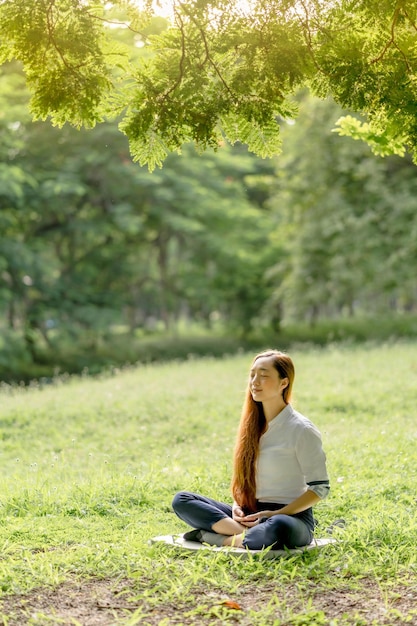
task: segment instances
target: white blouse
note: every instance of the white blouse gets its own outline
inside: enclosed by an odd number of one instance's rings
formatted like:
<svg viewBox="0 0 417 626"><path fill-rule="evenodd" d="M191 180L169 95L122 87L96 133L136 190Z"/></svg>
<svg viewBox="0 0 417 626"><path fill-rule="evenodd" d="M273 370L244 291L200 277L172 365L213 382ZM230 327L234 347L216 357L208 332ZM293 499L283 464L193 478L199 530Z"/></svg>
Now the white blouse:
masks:
<svg viewBox="0 0 417 626"><path fill-rule="evenodd" d="M322 498L326 497L329 491L329 480L326 467L326 457L322 447L321 435L317 428L305 417L293 409L292 405L287 405L275 418L270 421L266 432L261 436L256 479L257 488L256 493L256 498L261 501L288 504L301 495L308 489L315 492Z"/></svg>

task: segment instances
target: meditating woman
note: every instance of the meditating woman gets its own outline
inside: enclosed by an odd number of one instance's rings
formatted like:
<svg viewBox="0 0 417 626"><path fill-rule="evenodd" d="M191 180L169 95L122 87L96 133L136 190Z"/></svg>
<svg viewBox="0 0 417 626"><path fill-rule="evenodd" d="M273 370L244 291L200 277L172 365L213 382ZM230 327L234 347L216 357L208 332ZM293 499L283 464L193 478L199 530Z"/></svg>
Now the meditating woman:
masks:
<svg viewBox="0 0 417 626"><path fill-rule="evenodd" d="M231 546L258 549L271 546L275 549L300 547L311 543L315 524L313 516L312 507L329 494L329 482L320 433L308 419L296 411L290 404L295 372L291 358L282 352L270 350L256 356L251 367L246 397L243 407L234 455L234 469L232 482L233 506L194 493L182 492L176 494L173 501L173 509L178 516L195 530L183 534L185 539L218 546Z"/></svg>

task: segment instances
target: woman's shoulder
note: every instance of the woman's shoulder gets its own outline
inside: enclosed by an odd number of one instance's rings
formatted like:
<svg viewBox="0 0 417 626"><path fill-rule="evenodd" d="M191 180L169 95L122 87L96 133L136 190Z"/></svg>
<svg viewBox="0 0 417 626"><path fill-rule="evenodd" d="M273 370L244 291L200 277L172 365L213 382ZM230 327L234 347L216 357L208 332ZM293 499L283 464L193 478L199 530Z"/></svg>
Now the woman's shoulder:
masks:
<svg viewBox="0 0 417 626"><path fill-rule="evenodd" d="M289 410L288 413L288 418L295 428L298 428L304 430L313 430L311 431L319 432L317 428L313 422L307 417L294 408L292 405L288 405Z"/></svg>

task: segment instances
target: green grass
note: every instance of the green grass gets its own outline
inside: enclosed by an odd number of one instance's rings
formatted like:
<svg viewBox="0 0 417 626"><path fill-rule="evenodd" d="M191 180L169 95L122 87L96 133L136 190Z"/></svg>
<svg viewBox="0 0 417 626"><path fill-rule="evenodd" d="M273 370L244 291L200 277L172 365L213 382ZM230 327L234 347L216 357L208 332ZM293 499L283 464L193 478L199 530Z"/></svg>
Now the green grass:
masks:
<svg viewBox="0 0 417 626"><path fill-rule="evenodd" d="M228 499L233 444L252 354L216 360L209 358L144 366L101 379L76 378L24 389L5 386L0 394L0 589L3 597L2 624L13 624L19 597L96 578L125 585L126 605L107 624L178 624L307 625L352 626L411 623L415 617L417 519L415 490L417 469L417 344L393 343L380 346L335 347L291 352L297 369L294 406L313 420L322 432L332 483L332 495L316 508L320 535L335 518L346 518L347 528L338 532L339 543L323 550L275 562L254 558L244 561L209 552L190 556L147 545L149 537L186 530L170 509L171 498L178 489L196 490L221 499ZM28 624L65 623L45 612L32 613ZM335 607L340 597L358 599L350 608ZM243 611L232 610L222 603L228 597L239 603ZM403 604L398 597L412 594L413 604ZM369 613L377 598L380 611Z"/></svg>

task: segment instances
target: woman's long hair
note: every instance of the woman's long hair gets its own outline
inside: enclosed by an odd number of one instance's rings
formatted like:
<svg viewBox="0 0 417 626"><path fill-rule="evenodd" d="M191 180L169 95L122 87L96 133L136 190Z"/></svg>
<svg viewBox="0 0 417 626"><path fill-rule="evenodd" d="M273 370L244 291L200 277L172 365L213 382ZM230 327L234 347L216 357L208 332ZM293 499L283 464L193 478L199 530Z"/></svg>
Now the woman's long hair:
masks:
<svg viewBox="0 0 417 626"><path fill-rule="evenodd" d="M259 450L259 440L266 428L266 420L261 402L254 401L250 390L250 384L248 383L245 400L243 406L234 453L234 468L232 482L232 492L234 499L244 510L252 512L256 511L256 468ZM274 350L267 350L257 355L253 360L252 368L258 358L270 358L281 379L288 378L289 384L283 391L283 400L287 405L290 401L295 372L293 363L290 357L284 353Z"/></svg>

